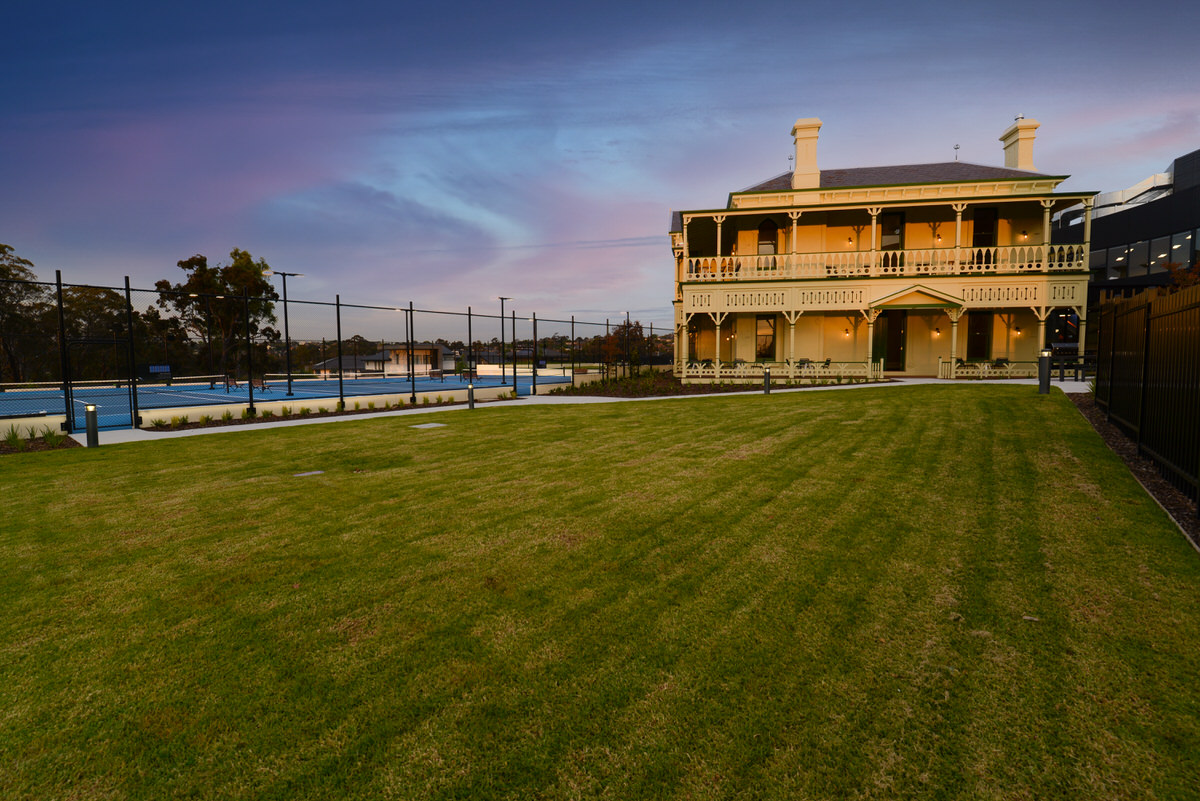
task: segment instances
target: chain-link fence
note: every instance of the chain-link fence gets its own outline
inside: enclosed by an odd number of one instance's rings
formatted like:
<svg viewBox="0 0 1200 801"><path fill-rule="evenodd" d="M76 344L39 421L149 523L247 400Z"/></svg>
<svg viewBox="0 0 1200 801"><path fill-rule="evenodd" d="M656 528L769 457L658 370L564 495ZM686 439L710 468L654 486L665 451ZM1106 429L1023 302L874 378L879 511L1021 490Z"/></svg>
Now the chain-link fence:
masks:
<svg viewBox="0 0 1200 801"><path fill-rule="evenodd" d="M68 432L82 428L86 406L99 406L102 427L134 426L155 409L247 405L252 410L256 401L293 398L344 406L347 396L393 393L416 401L417 394L445 387L447 394L470 383L508 387L520 394L538 393L554 384L573 383L582 376L613 376L672 361L671 328L627 319L598 321L539 317L503 308L483 314L471 307L458 311L342 302L341 295L322 301L288 298L285 273L279 294L255 275L256 294L220 287L207 291L190 291L162 282L154 289L84 285L62 283L61 272L54 283L0 279L0 419L64 415Z"/></svg>

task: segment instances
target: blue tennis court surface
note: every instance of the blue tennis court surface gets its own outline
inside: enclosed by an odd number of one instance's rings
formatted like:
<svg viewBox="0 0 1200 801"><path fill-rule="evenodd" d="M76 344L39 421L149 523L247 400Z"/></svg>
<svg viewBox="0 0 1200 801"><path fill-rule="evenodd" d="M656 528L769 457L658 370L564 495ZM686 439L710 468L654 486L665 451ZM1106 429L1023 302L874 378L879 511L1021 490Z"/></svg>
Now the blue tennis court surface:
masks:
<svg viewBox="0 0 1200 801"><path fill-rule="evenodd" d="M338 379L293 378L291 396L285 378L267 380L263 387L253 387L255 403L276 401L297 402L312 401L313 412L319 406L334 407L341 394L348 398L369 395L401 395L406 402L410 393L437 393L465 401L468 382L459 376L449 375L443 377L417 377L413 383L405 376L342 379L340 390ZM252 388L243 380L235 387L227 387L221 378L194 380L182 379L171 384L138 384L137 404L143 420L149 420L154 409L174 409L192 406L230 405L245 406L249 401ZM131 392L128 382L78 382L71 387L70 396L74 431L85 429L85 406L96 405L100 428L131 427ZM39 415L63 415L69 402L61 386L42 385L8 386L0 391L0 419ZM478 388L513 386L512 375L502 384L500 376L476 376L472 383ZM536 377L538 387L569 383L571 378L550 373ZM519 375L515 384L519 395L530 395L532 383L530 375Z"/></svg>

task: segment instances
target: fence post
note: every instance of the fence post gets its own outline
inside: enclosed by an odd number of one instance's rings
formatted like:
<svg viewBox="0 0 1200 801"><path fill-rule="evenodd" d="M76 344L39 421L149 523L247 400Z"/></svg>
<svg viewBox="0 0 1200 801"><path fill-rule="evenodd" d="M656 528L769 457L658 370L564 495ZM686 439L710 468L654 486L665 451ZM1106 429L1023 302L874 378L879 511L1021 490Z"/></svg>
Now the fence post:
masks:
<svg viewBox="0 0 1200 801"><path fill-rule="evenodd" d="M337 344L336 350L337 354L339 401L339 411L344 410L345 406L343 378L343 360L342 337L340 318L340 294L335 294L335 301L336 328Z"/></svg>
<svg viewBox="0 0 1200 801"><path fill-rule="evenodd" d="M532 313L532 335L531 358L531 395L537 396L537 322L536 313Z"/></svg>
<svg viewBox="0 0 1200 801"><path fill-rule="evenodd" d="M247 351L247 372L248 406L250 417L255 416L256 412L254 404L253 383L253 371L252 342L250 312L248 293L248 288L243 288L243 303L245 318L245 331Z"/></svg>
<svg viewBox="0 0 1200 801"><path fill-rule="evenodd" d="M1146 405L1150 352L1152 298L1148 298L1144 307L1143 342L1143 349L1141 371L1139 382L1139 404L1136 442L1138 455L1143 456L1142 444L1146 413Z"/></svg>
<svg viewBox="0 0 1200 801"><path fill-rule="evenodd" d="M575 325L575 317L572 313L571 318L571 375L572 387L575 387L576 350Z"/></svg>
<svg viewBox="0 0 1200 801"><path fill-rule="evenodd" d="M130 383L131 429L137 429L140 423L140 412L138 402L138 396L136 366L136 353L133 326L133 309L131 299L131 289L129 276L125 276L125 291L127 307L128 347L129 379Z"/></svg>
<svg viewBox="0 0 1200 801"><path fill-rule="evenodd" d="M73 404L71 396L71 385L69 371L69 361L67 349L65 319L61 270L56 270L56 284L59 331L60 368L63 390L66 420L66 429L69 434L74 433L74 423Z"/></svg>
<svg viewBox="0 0 1200 801"><path fill-rule="evenodd" d="M415 315L412 301L410 300L407 319L409 330L407 336L409 342L408 351L408 355L410 382L410 402L416 405L415 386Z"/></svg>

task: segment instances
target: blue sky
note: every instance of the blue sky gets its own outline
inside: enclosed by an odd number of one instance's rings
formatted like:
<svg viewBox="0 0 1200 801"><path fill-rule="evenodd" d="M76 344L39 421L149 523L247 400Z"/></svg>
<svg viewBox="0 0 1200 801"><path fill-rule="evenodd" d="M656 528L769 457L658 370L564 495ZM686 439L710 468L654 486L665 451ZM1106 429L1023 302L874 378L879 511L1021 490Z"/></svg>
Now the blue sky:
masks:
<svg viewBox="0 0 1200 801"><path fill-rule="evenodd" d="M174 263L199 252L218 262L237 246L281 269L306 274L288 287L292 297L353 300L435 308L489 307L498 295L512 296L519 311L602 319L629 311L646 322L669 323L672 264L666 233L669 209L720 207L728 194L788 169L791 124L798 116L823 118L818 161L827 168L951 160L957 142L963 161L1001 165L1000 133L1018 112L1041 121L1033 158L1040 172L1072 175L1064 190L1123 189L1200 145L1200 83L1196 77L1198 6L1172 3L661 3L277 3L134 4L14 3L5 11L6 45L0 52L0 239L31 260L44 279L60 268L68 282L116 283L129 274L135 286L182 275Z"/></svg>

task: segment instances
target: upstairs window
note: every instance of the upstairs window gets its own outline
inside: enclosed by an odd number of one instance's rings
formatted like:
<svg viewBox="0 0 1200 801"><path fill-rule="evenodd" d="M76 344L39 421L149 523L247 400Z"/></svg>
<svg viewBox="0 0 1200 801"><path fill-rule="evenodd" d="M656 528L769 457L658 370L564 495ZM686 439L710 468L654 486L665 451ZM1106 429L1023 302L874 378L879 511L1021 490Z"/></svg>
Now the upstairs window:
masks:
<svg viewBox="0 0 1200 801"><path fill-rule="evenodd" d="M880 250L902 250L904 246L904 214L897 212L889 212L881 215L880 220L881 229L880 244Z"/></svg>
<svg viewBox="0 0 1200 801"><path fill-rule="evenodd" d="M973 235L972 246L976 248L988 248L997 246L997 224L998 214L997 209L988 207L974 209L973 217Z"/></svg>
<svg viewBox="0 0 1200 801"><path fill-rule="evenodd" d="M758 255L776 255L777 251L778 233L778 225L773 221L769 219L759 225L758 230L758 238L757 251Z"/></svg>

